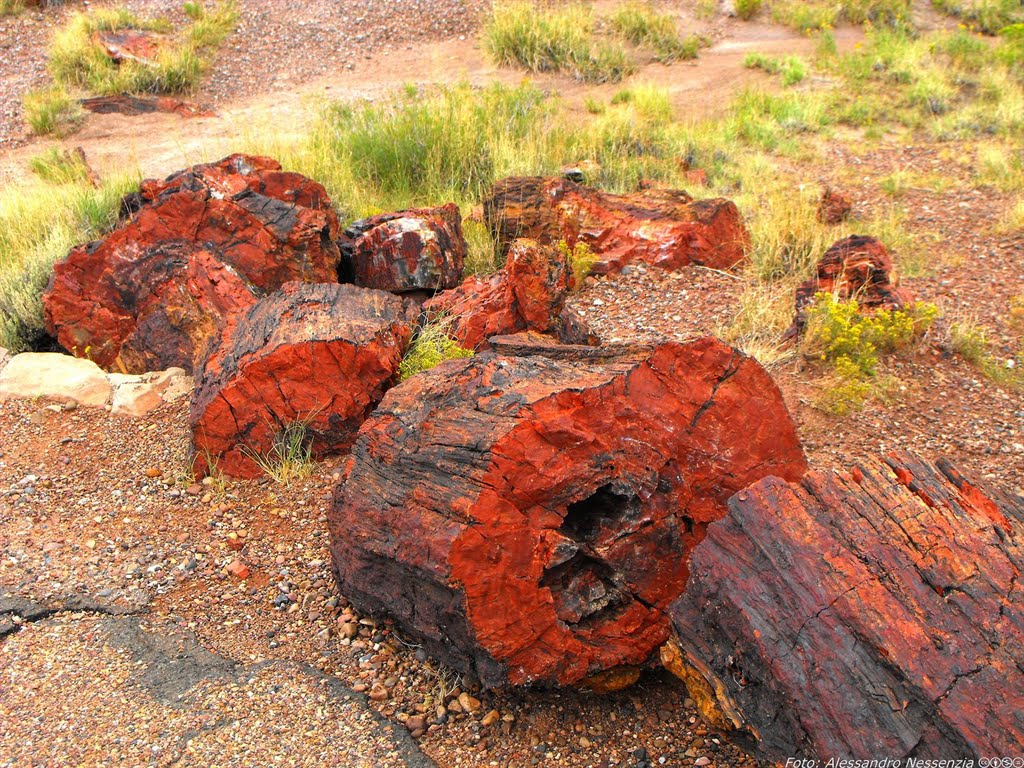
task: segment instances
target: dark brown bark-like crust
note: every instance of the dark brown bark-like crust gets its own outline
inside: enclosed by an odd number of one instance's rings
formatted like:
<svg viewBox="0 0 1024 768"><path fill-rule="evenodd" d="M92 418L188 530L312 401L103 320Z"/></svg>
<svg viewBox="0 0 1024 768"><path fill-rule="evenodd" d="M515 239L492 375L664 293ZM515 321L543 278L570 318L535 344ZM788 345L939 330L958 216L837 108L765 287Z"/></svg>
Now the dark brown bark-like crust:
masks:
<svg viewBox="0 0 1024 768"><path fill-rule="evenodd" d="M206 474L211 460L227 475L250 478L262 473L252 454L264 456L273 448L275 438L291 423L305 424L315 456L347 450L362 422L397 378L398 368L412 333L401 299L388 293L348 285L291 283L254 305L207 363L192 400L191 421L197 475Z"/></svg>
<svg viewBox="0 0 1024 768"><path fill-rule="evenodd" d="M670 667L679 667L713 717L754 733L764 751L779 758L806 755L821 758L973 758L1024 754L1024 594L1018 581L1024 564L1024 498L975 486L944 460L932 466L905 452L856 467L849 474L810 472L799 485L770 477L734 495L728 516L712 525L691 558L691 577L685 593L671 608L680 643Z"/></svg>
<svg viewBox="0 0 1024 768"><path fill-rule="evenodd" d="M422 641L429 652L489 685L574 684L613 668L642 664L666 639L669 625L665 610L686 584L688 554L711 522L724 514L728 495L770 472L796 479L806 470L803 454L779 390L759 364L713 338L683 344L672 343L607 360L481 355L467 360L449 361L392 389L362 428L329 516L332 556L342 592L362 609L392 618L403 633Z"/></svg>
<svg viewBox="0 0 1024 768"><path fill-rule="evenodd" d="M213 343L229 328L236 315L251 305L255 298L290 281L335 282L339 253L333 239L338 235L338 219L322 186L298 174L285 172L270 158L233 155L217 163L196 166L161 180L146 180L125 202L126 221L106 238L74 248L63 262L58 263L43 298L45 327L70 353L91 358L104 368L135 372L178 366L191 370L207 356Z"/></svg>
<svg viewBox="0 0 1024 768"><path fill-rule="evenodd" d="M91 97L78 100L84 109L97 114L119 114L130 116L160 112L177 114L183 117L191 117L210 116L215 114L212 109L195 103L169 97L143 97L122 94L120 95Z"/></svg>
<svg viewBox="0 0 1024 768"><path fill-rule="evenodd" d="M692 263L726 270L743 261L750 236L734 203L723 199L694 200L682 190L648 189L625 195L611 195L561 178L513 177L496 182L490 198L484 202L484 216L504 251L518 238L530 238L543 243L553 243L563 240L571 247L579 241L589 246L597 258L592 271L599 273L617 272L630 262L639 261L666 269L675 269Z"/></svg>
<svg viewBox="0 0 1024 768"><path fill-rule="evenodd" d="M461 214L457 205L449 203L435 208L413 209L381 214L355 222L347 228L341 241L342 263L339 269L343 281L351 281L360 286L395 292L432 291L453 288L462 280L467 246L463 235Z"/></svg>

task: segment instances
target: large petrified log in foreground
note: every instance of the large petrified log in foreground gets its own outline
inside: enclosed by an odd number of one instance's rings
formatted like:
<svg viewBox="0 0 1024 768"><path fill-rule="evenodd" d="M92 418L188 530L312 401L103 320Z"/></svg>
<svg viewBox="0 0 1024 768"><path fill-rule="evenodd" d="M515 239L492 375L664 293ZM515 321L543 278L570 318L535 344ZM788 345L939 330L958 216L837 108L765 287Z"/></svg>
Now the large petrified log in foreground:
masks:
<svg viewBox="0 0 1024 768"><path fill-rule="evenodd" d="M795 479L805 471L804 457L778 388L757 362L712 338L693 342L629 351L616 359L551 359L545 354L515 358L485 353L470 359L446 362L393 388L361 430L328 518L333 564L343 593L362 609L392 618L403 633L421 641L429 652L489 685L574 684L606 671L643 663L669 636L666 609L686 583L688 555L735 490L771 472Z"/></svg>
<svg viewBox="0 0 1024 768"><path fill-rule="evenodd" d="M347 227L341 241L342 261L339 271L344 282L349 279L360 286L395 292L434 291L456 287L462 279L466 249L460 210L453 202L436 208L413 209L381 214L357 221Z"/></svg>
<svg viewBox="0 0 1024 768"><path fill-rule="evenodd" d="M799 285L795 293L795 316L792 326L787 332L788 337L796 334L806 325L806 312L818 292L834 294L841 300L855 299L864 310L901 310L913 300L907 289L900 288L898 276L894 273L891 255L882 242L871 236L852 235L835 242L818 261L815 276Z"/></svg>
<svg viewBox="0 0 1024 768"><path fill-rule="evenodd" d="M756 735L765 752L780 757L815 755L820 758L973 758L1024 754L1024 594L1019 581L1024 565L1024 498L981 489L943 460L933 467L905 452L857 467L848 474L813 472L797 485L770 477L733 496L728 516L712 525L692 556L690 581L684 596L671 608L680 646L668 649L669 665L689 681L691 691L719 724L743 728Z"/></svg>
<svg viewBox="0 0 1024 768"><path fill-rule="evenodd" d="M580 320L569 317L565 309L565 301L574 279L567 252L552 245L541 245L533 240L519 239L510 248L504 269L487 280L472 275L457 288L438 294L422 305L429 318L445 317L450 325L449 334L462 346L469 349L484 349L490 336L511 334L525 330L554 333L566 341L581 341L590 335Z"/></svg>
<svg viewBox="0 0 1024 768"><path fill-rule="evenodd" d="M208 361L191 403L191 423L197 475L206 474L212 461L228 476L254 477L262 473L255 456L267 457L290 425L302 425L315 456L348 449L360 425L397 378L398 368L411 335L411 324L406 320L402 301L391 294L348 285L291 283L255 304Z"/></svg>
<svg viewBox="0 0 1024 768"><path fill-rule="evenodd" d="M598 273L616 272L632 261L641 261L667 270L695 264L722 269L731 268L744 259L749 237L735 204L725 199L695 200L682 190L648 189L625 195L612 195L559 178L513 177L496 182L490 198L484 202L485 218L504 251L516 238L525 237L549 244L563 239L571 248L579 241L587 244L598 258L592 270Z"/></svg>
<svg viewBox="0 0 1024 768"><path fill-rule="evenodd" d="M71 353L89 358L106 368L137 372L179 366L190 370L205 358L214 342L228 329L234 317L262 295L293 279L311 282L336 282L338 221L322 186L300 175L281 171L275 160L234 154L215 164L197 166L162 180L143 181L139 192L125 199L126 212L132 216L104 239L74 248L63 262L57 264L43 300L46 328Z"/></svg>

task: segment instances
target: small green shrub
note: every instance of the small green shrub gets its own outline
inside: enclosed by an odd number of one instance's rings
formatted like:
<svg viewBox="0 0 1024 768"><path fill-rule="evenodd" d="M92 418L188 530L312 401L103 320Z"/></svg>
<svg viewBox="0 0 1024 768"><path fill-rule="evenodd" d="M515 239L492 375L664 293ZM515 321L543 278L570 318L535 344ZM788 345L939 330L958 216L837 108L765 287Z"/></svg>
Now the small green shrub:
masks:
<svg viewBox="0 0 1024 768"><path fill-rule="evenodd" d="M987 330L973 319L969 318L952 324L949 329L949 348L975 366L987 378L999 385L1009 388L1018 388L1024 385L1024 346L1021 347L1014 358L1004 361L996 360L991 351L992 345Z"/></svg>
<svg viewBox="0 0 1024 768"><path fill-rule="evenodd" d="M1007 26L1024 23L1024 8L1018 0L932 0L932 5L946 14L959 18L968 25L990 35L994 35Z"/></svg>
<svg viewBox="0 0 1024 768"><path fill-rule="evenodd" d="M738 17L744 20L749 20L760 12L762 4L762 0L736 0L735 5L735 10Z"/></svg>
<svg viewBox="0 0 1024 768"><path fill-rule="evenodd" d="M23 97L23 105L26 121L31 131L38 135L52 135L64 137L74 133L80 126L84 118L83 112L78 102L70 96L64 88L57 85L30 92Z"/></svg>
<svg viewBox="0 0 1024 768"><path fill-rule="evenodd" d="M589 6L575 4L554 8L541 8L530 2L512 2L495 8L483 31L484 49L498 65L521 67L530 71L565 71L586 82L616 82L633 71L634 66L623 48L609 44L595 45L592 33L593 21Z"/></svg>
<svg viewBox="0 0 1024 768"><path fill-rule="evenodd" d="M679 35L675 19L672 15L659 13L649 4L633 2L619 8L610 18L611 27L614 32L635 45L651 48L655 53L657 60L664 63L696 58L704 42L699 36L693 35L684 38Z"/></svg>
<svg viewBox="0 0 1024 768"><path fill-rule="evenodd" d="M841 301L831 294L821 293L816 296L814 304L808 309L806 331L803 343L805 352L848 372L852 371L851 364L865 376L874 376L880 354L890 353L908 345L932 325L938 313L935 305L918 302L909 310L878 310L869 314L861 314L857 300Z"/></svg>
<svg viewBox="0 0 1024 768"><path fill-rule="evenodd" d="M189 4L191 23L179 36L172 37L170 23L163 18L144 19L125 8L92 10L76 14L65 27L55 34L49 52L49 69L57 84L70 88L78 88L101 95L128 93L180 93L194 90L208 64L207 51L232 33L237 23L238 13L233 1L227 0L208 11L198 3ZM150 31L167 35L154 63L149 64L130 60L115 62L93 41L95 32L123 29Z"/></svg>
<svg viewBox="0 0 1024 768"><path fill-rule="evenodd" d="M760 69L770 74L780 74L783 85L787 87L801 82L806 76L806 66L801 58L790 56L782 59L771 57L758 53L750 53L745 58L743 63L746 68L753 68Z"/></svg>
<svg viewBox="0 0 1024 768"><path fill-rule="evenodd" d="M40 154L30 158L29 165L33 173L41 179L52 184L69 184L87 182L91 179L88 167L81 151L74 152L53 147Z"/></svg>
<svg viewBox="0 0 1024 768"><path fill-rule="evenodd" d="M451 322L442 317L421 328L415 340L403 358L399 370L400 381L404 381L418 373L428 370L447 360L473 357L473 350L463 348L449 336Z"/></svg>
<svg viewBox="0 0 1024 768"><path fill-rule="evenodd" d="M583 286L584 281L589 275L597 259L590 247L584 241L577 241L571 250L565 240L560 240L557 245L558 250L566 257L569 263L573 277L573 287L577 290Z"/></svg>
<svg viewBox="0 0 1024 768"><path fill-rule="evenodd" d="M13 16L18 15L24 11L26 7L25 0L0 0L0 17L7 16Z"/></svg>
<svg viewBox="0 0 1024 768"><path fill-rule="evenodd" d="M275 436L271 449L265 454L259 453L243 445L242 452L254 461L266 475L283 485L288 485L293 481L309 477L316 466L312 458L312 438L309 432L308 420L294 422L288 425Z"/></svg>

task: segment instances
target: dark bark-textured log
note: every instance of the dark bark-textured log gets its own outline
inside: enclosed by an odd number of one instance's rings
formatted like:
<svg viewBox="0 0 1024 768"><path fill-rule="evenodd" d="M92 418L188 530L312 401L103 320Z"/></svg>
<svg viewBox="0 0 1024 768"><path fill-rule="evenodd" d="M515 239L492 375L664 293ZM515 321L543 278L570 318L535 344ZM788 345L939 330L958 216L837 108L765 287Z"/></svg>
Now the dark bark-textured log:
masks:
<svg viewBox="0 0 1024 768"><path fill-rule="evenodd" d="M430 317L445 316L451 324L450 334L462 346L469 349L484 349L490 336L511 334L523 330L555 333L566 340L577 341L586 340L590 335L580 318L565 313L565 300L574 280L567 252L551 245L541 245L532 240L520 239L510 248L504 270L488 280L470 276L459 288L443 292L424 303L423 308Z"/></svg>
<svg viewBox="0 0 1024 768"><path fill-rule="evenodd" d="M190 419L196 456L195 467L198 476L206 473L212 460L223 473L237 477L256 477L262 472L252 455L268 456L278 436L291 424L304 424L315 457L347 450L361 424L397 378L398 368L413 331L400 299L390 294L349 285L290 283L253 306L208 361L193 397Z"/></svg>
<svg viewBox="0 0 1024 768"><path fill-rule="evenodd" d="M178 114L183 117L213 116L213 109L195 103L169 97L141 97L122 94L120 95L91 97L78 100L84 109L97 114L118 114L133 116L158 112Z"/></svg>
<svg viewBox="0 0 1024 768"><path fill-rule="evenodd" d="M333 562L342 592L362 609L392 618L405 635L421 640L429 652L487 684L573 684L613 668L642 664L669 634L665 609L686 584L688 551L701 539L708 523L725 513L725 501L733 491L771 472L795 479L806 469L801 448L778 388L756 361L709 337L686 345L672 343L609 360L508 357L486 353L467 360L448 361L393 388L362 428L328 518Z"/></svg>
<svg viewBox="0 0 1024 768"><path fill-rule="evenodd" d="M797 485L770 477L734 495L728 516L712 525L692 556L690 584L671 612L680 641L665 655L689 680L696 699L709 706L712 718L755 733L763 749L773 756L872 759L1016 756L1024 754L1024 594L1018 581L1024 564L1024 498L975 486L944 460L932 466L905 452L840 473L813 472Z"/></svg>
<svg viewBox="0 0 1024 768"><path fill-rule="evenodd" d="M89 357L104 367L139 372L176 366L191 369L204 358L213 342L229 327L232 314L251 305L256 297L289 281L330 282L336 280L338 222L323 187L298 174L282 172L277 162L266 158L235 155L215 164L197 166L161 181L149 180L125 203L130 218L103 240L76 247L56 268L42 300L47 331L73 354Z"/></svg>
<svg viewBox="0 0 1024 768"><path fill-rule="evenodd" d="M453 202L436 208L417 209L381 214L355 222L347 228L341 241L342 263L340 269L343 278L350 277L356 285L395 292L425 290L432 291L453 288L462 280L466 249L460 210Z"/></svg>
<svg viewBox="0 0 1024 768"><path fill-rule="evenodd" d="M849 195L826 186L822 193L816 213L818 221L831 225L836 225L846 220L852 211L852 201Z"/></svg>
<svg viewBox="0 0 1024 768"><path fill-rule="evenodd" d="M744 259L749 237L736 206L725 199L694 200L684 191L659 189L642 190L628 195L612 195L559 178L513 177L496 182L491 196L484 204L485 218L504 250L517 238L525 236L547 244L563 240L572 247L578 242L586 243L598 258L592 270L598 273L616 272L631 261L640 261L668 270L694 263L727 270Z"/></svg>
<svg viewBox="0 0 1024 768"><path fill-rule="evenodd" d="M796 312L793 323L786 335L793 336L806 325L806 310L813 303L815 295L820 292L835 294L840 300L856 299L860 308L871 311L877 309L900 310L912 302L912 296L907 290L899 287L899 280L893 270L892 258L886 246L874 237L852 235L834 243L818 262L815 276L797 287L795 294Z"/></svg>

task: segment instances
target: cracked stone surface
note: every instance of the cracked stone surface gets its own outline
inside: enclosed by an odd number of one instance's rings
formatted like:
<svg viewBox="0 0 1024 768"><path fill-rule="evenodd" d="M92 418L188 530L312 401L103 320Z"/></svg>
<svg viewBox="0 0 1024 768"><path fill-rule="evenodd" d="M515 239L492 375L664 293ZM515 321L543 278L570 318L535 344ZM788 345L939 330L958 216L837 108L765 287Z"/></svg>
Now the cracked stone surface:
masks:
<svg viewBox="0 0 1024 768"><path fill-rule="evenodd" d="M1020 754L1024 749L1024 597L1018 580L1024 561L1024 497L979 486L942 459L934 467L905 451L840 472L811 471L799 485L771 477L734 496L727 517L710 526L704 542L693 551L688 589L671 610L682 651L682 677L701 669L708 703L735 726L759 736L761 746L769 755L850 758L891 757L946 758Z"/></svg>
<svg viewBox="0 0 1024 768"><path fill-rule="evenodd" d="M350 457L350 472L328 515L333 561L344 594L359 608L387 616L431 653L489 685L575 684L616 667L642 665L669 634L665 609L686 584L688 554L709 523L725 513L725 500L736 490L771 473L796 479L807 466L778 389L759 364L712 337L688 343L628 350L616 359L523 357L483 354L464 361L449 361L392 389L362 429Z"/></svg>
<svg viewBox="0 0 1024 768"><path fill-rule="evenodd" d="M401 299L389 293L350 285L291 283L255 304L207 362L192 401L191 423L198 473L207 474L212 460L220 471L234 477L258 477L263 471L253 455L269 456L281 431L295 423L303 424L313 453L317 458L346 450L355 438L356 431L397 378L399 367L413 331Z"/></svg>
<svg viewBox="0 0 1024 768"><path fill-rule="evenodd" d="M434 764L420 753L405 727L387 721L368 705L366 698L308 665L281 660L242 665L202 648L188 632L151 631L140 617L113 617L84 613L48 613L30 605L1 602L0 609L26 610L26 623L0 645L0 675L4 680L4 727L0 732L0 752L4 764L99 764L179 766L196 765L322 765L329 764L425 768ZM47 701L44 717L38 701Z"/></svg>

